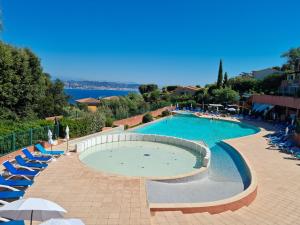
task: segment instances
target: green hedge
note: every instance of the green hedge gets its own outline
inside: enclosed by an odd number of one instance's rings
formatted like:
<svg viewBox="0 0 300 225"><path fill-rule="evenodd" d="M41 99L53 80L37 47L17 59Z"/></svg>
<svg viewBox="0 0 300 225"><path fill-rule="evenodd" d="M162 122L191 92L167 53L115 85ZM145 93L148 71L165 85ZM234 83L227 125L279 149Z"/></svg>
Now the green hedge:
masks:
<svg viewBox="0 0 300 225"><path fill-rule="evenodd" d="M162 115L163 117L171 115L171 112L168 110L164 110L162 113Z"/></svg>
<svg viewBox="0 0 300 225"><path fill-rule="evenodd" d="M4 120L0 120L0 137L8 135L14 132L18 132L27 131L32 128L32 129L39 128L43 127L48 126L54 125L53 121L41 120L22 120L18 121Z"/></svg>
<svg viewBox="0 0 300 225"><path fill-rule="evenodd" d="M153 121L153 116L149 113L148 113L144 115L142 121L143 123L147 123Z"/></svg>
<svg viewBox="0 0 300 225"><path fill-rule="evenodd" d="M300 134L300 120L297 120L296 122L296 126L295 130L297 134Z"/></svg>
<svg viewBox="0 0 300 225"><path fill-rule="evenodd" d="M70 138L74 138L83 136L98 132L102 131L101 130L105 125L106 119L104 114L98 111L94 113L87 113L84 117L77 119L63 118L60 122L60 135L61 137L65 137L65 130L67 126L69 126L70 132Z"/></svg>

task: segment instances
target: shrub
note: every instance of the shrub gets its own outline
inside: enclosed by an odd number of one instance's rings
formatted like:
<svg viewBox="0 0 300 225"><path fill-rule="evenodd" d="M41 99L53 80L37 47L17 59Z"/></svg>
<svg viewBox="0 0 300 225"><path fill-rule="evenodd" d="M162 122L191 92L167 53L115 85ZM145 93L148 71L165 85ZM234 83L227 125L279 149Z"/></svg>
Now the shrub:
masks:
<svg viewBox="0 0 300 225"><path fill-rule="evenodd" d="M296 122L296 126L295 130L297 134L300 134L300 120L297 120Z"/></svg>
<svg viewBox="0 0 300 225"><path fill-rule="evenodd" d="M171 112L168 110L164 110L162 113L162 115L163 117L171 115Z"/></svg>
<svg viewBox="0 0 300 225"><path fill-rule="evenodd" d="M142 121L143 123L147 123L153 121L153 118L151 114L149 113L148 113L144 115Z"/></svg>
<svg viewBox="0 0 300 225"><path fill-rule="evenodd" d="M113 119L108 117L107 119L106 117L105 126L108 127L112 127L113 125L114 120Z"/></svg>
<svg viewBox="0 0 300 225"><path fill-rule="evenodd" d="M97 111L98 112L92 113L87 113L84 117L77 119L63 118L60 122L60 135L61 137L65 137L65 132L66 126L69 126L70 132L70 137L73 138L79 137L87 135L101 131L101 130L105 125L105 121L106 121L105 117L102 113Z"/></svg>
<svg viewBox="0 0 300 225"><path fill-rule="evenodd" d="M129 125L127 123L124 127L125 130L129 129Z"/></svg>

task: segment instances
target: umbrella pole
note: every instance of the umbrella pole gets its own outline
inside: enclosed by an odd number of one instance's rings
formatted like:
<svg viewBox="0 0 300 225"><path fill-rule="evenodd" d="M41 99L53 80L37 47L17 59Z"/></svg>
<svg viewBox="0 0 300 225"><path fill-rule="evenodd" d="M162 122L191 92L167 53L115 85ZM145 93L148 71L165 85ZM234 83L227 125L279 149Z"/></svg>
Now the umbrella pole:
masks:
<svg viewBox="0 0 300 225"><path fill-rule="evenodd" d="M31 214L30 225L32 225L33 215L33 211L32 209Z"/></svg>

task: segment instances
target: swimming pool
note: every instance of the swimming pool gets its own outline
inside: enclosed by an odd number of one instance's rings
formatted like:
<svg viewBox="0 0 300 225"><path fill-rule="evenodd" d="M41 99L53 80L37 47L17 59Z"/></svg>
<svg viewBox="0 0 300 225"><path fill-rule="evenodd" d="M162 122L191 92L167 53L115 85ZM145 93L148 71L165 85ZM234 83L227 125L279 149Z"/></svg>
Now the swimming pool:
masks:
<svg viewBox="0 0 300 225"><path fill-rule="evenodd" d="M97 170L112 173L129 176L154 177L173 177L198 171L202 166L202 161L203 157L201 152L165 143L145 141L119 141L117 142L113 142L96 145L88 149L79 155L80 160L87 165Z"/></svg>
<svg viewBox="0 0 300 225"><path fill-rule="evenodd" d="M145 134L154 134L172 136L197 141L202 140L208 145L211 151L211 159L209 173L207 177L182 183L174 183L150 181L147 183L148 197L149 202L157 203L200 202L214 201L227 198L235 195L243 191L249 186L251 179L249 175L249 171L243 159L233 148L226 144L221 142L222 140L250 135L259 132L259 128L241 123L232 122L221 120L214 120L203 118L199 118L192 115L176 115L148 125L132 130L135 132Z"/></svg>

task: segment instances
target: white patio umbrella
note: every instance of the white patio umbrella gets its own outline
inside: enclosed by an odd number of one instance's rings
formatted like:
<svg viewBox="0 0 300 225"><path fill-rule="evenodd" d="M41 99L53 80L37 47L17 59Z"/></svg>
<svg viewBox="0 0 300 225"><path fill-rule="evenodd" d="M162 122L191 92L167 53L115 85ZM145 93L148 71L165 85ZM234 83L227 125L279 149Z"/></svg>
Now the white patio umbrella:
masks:
<svg viewBox="0 0 300 225"><path fill-rule="evenodd" d="M67 126L65 130L66 135L65 138L67 141L67 152L68 152L68 142L70 138L69 135L69 130L70 132L68 125ZM67 154L68 154L68 153L67 153Z"/></svg>
<svg viewBox="0 0 300 225"><path fill-rule="evenodd" d="M41 225L86 225L79 219L52 219L48 220L40 224Z"/></svg>
<svg viewBox="0 0 300 225"><path fill-rule="evenodd" d="M48 200L40 198L28 198L26 199L22 199L9 203L5 204L4 206L0 207L0 216L3 217L15 220L30 220L32 225L32 221L44 221L48 220L52 218L62 218L64 213L67 211L57 204Z"/></svg>
<svg viewBox="0 0 300 225"><path fill-rule="evenodd" d="M227 111L234 112L237 110L234 108L228 108Z"/></svg>
<svg viewBox="0 0 300 225"><path fill-rule="evenodd" d="M289 131L289 127L286 127L285 131L285 135L288 135Z"/></svg>
<svg viewBox="0 0 300 225"><path fill-rule="evenodd" d="M52 138L52 133L50 129L48 129L48 142L51 146L51 150L52 150L52 146L54 143L53 139Z"/></svg>

